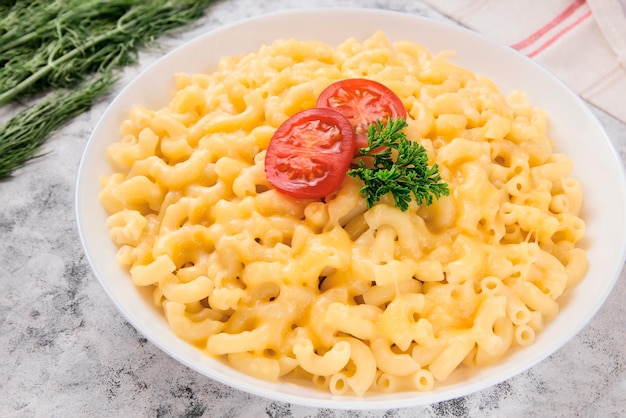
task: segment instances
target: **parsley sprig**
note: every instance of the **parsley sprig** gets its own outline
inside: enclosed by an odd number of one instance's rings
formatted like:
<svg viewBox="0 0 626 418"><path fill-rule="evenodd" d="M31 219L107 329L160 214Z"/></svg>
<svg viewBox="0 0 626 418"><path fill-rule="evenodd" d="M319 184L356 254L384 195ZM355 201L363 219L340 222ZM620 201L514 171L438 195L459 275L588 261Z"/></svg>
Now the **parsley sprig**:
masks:
<svg viewBox="0 0 626 418"><path fill-rule="evenodd" d="M381 121L377 121L368 127L368 147L358 149L360 155L373 158L373 163L370 167L366 165L363 159L359 160L358 166L346 172L349 176L361 179L364 184L360 191L365 197L369 209L387 193L391 193L397 207L403 211L407 210L413 197L419 205L424 202L428 205L432 204L433 199L449 194L448 186L441 177L436 163L429 167L426 149L419 143L409 140L402 130L408 126L404 118L390 119L386 124Z"/></svg>

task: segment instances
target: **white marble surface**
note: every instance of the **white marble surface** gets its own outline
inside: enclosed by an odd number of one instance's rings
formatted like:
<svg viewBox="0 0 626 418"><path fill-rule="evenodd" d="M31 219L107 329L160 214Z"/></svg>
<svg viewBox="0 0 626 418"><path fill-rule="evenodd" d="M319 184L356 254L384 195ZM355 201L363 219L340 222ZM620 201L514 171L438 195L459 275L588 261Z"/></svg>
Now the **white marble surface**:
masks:
<svg viewBox="0 0 626 418"><path fill-rule="evenodd" d="M107 104L105 99L89 112L80 116L51 138L45 148L51 153L17 172L13 178L0 183L0 417L79 416L102 417L114 416L297 417L367 417L527 416L544 417L567 416L626 416L626 281L624 270L612 294L592 321L564 347L535 367L505 382L466 397L418 408L365 412L319 409L276 402L246 394L210 380L178 363L141 337L124 319L104 293L88 267L79 242L73 211L73 194L78 164L85 142ZM224 0L214 4L202 22L183 34L162 39L165 51L218 26L270 11L302 7L301 0L258 1L254 0ZM306 7L355 6L396 10L441 19L445 19L416 0L328 0L309 0ZM593 108L623 158L626 162L626 125ZM164 52L151 51L142 55L139 65L129 69L116 90Z"/></svg>

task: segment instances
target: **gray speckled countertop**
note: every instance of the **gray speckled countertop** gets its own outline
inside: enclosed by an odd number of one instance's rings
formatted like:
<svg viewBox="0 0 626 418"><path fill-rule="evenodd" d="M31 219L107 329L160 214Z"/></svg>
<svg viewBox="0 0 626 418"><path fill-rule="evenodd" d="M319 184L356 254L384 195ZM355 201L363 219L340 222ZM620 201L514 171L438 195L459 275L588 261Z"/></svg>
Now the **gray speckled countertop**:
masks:
<svg viewBox="0 0 626 418"><path fill-rule="evenodd" d="M0 416L95 416L317 417L367 417L526 416L544 417L563 416L626 416L626 280L624 270L613 292L593 320L563 348L533 368L505 382L463 398L418 408L367 412L326 410L280 403L247 394L215 382L176 362L137 333L114 307L90 271L78 238L73 209L75 179L81 154L88 138L107 102L103 100L90 111L80 116L51 138L46 145L49 154L15 173L15 177L0 183ZM184 33L162 39L163 50L142 53L139 65L128 69L113 95L129 80L163 53L208 30L258 14L303 6L300 0L257 1L253 0L222 0L210 8L205 19ZM441 15L416 0L310 0L306 7L352 6L389 9L444 19ZM622 158L626 162L626 125L596 109L592 109L606 129Z"/></svg>

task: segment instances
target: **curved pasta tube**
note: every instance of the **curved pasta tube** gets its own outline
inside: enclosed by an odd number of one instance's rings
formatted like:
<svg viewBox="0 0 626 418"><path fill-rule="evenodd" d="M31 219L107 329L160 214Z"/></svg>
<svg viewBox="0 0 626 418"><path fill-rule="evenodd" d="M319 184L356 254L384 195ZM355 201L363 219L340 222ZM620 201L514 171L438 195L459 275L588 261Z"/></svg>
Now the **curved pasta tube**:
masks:
<svg viewBox="0 0 626 418"><path fill-rule="evenodd" d="M324 320L330 327L334 327L337 332L342 332L351 335L362 340L372 340L378 337L380 333L376 324L382 312L378 307L369 305L349 305L338 302L332 302L327 308Z"/></svg>
<svg viewBox="0 0 626 418"><path fill-rule="evenodd" d="M214 288L213 283L207 276L200 276L189 282L185 283L180 283L176 276L172 275L166 277L161 283L163 294L168 300L185 304L205 299L210 295Z"/></svg>
<svg viewBox="0 0 626 418"><path fill-rule="evenodd" d="M257 163L249 167L244 168L233 182L233 191L236 196L240 197L257 195L259 188L265 189L269 189L269 183L264 172L264 164Z"/></svg>
<svg viewBox="0 0 626 418"><path fill-rule="evenodd" d="M141 265L131 268L130 272L132 281L138 286L147 286L162 282L168 279L176 269L176 266L169 256L164 254L159 256L149 264L145 265Z"/></svg>
<svg viewBox="0 0 626 418"><path fill-rule="evenodd" d="M147 127L140 130L138 134L128 134L124 136L120 142L114 143L107 147L107 153L114 162L122 166L130 168L135 162L149 157L154 155L159 141L159 136L155 134L151 128Z"/></svg>
<svg viewBox="0 0 626 418"><path fill-rule="evenodd" d="M441 114L435 119L435 124L437 135L453 142L455 140L462 134L468 124L467 116L456 114Z"/></svg>
<svg viewBox="0 0 626 418"><path fill-rule="evenodd" d="M211 317L196 321L192 320L185 312L186 306L181 303L170 301L165 301L163 305L165 316L167 320L170 324L175 335L184 340L195 344L204 343L211 336L221 332L224 327L224 323Z"/></svg>
<svg viewBox="0 0 626 418"><path fill-rule="evenodd" d="M199 196L189 197L182 197L175 202L164 206L161 211L162 218L161 218L159 234L162 236L170 233L174 233L182 228L186 223L195 224L204 217L211 206L211 202L205 199L206 195L203 194ZM219 194L218 187L212 191Z"/></svg>
<svg viewBox="0 0 626 418"><path fill-rule="evenodd" d="M507 301L506 296L496 296L492 297L488 297L482 301L478 309L472 328L472 333L479 348L487 353L492 354L500 351L504 343L501 337L494 332L494 324L500 319L505 317L506 313L506 305Z"/></svg>
<svg viewBox="0 0 626 418"><path fill-rule="evenodd" d="M342 228L336 227L328 230L320 234L310 234L310 232L305 233L303 237L304 241L303 245L299 249L294 248L294 254L293 262L287 263L285 271L290 277L287 281L295 281L301 283L313 283L318 284L319 277L322 271L328 267L342 269L349 265L351 259L350 248L350 239L346 232ZM304 231L304 228L298 228L294 234L294 242L296 238L297 231ZM298 247L295 242L291 247Z"/></svg>
<svg viewBox="0 0 626 418"><path fill-rule="evenodd" d="M128 175L136 176L138 175L149 176L155 179L156 183L170 189L179 189L189 183L202 178L206 168L211 162L211 156L209 152L201 149L196 149L189 157L188 159L171 166L157 156L152 156L140 161L136 162Z"/></svg>
<svg viewBox="0 0 626 418"><path fill-rule="evenodd" d="M535 330L530 326L526 324L521 325L515 325L514 327L513 340L519 345L523 346L527 346L533 343L535 339Z"/></svg>
<svg viewBox="0 0 626 418"><path fill-rule="evenodd" d="M437 163L443 165L453 168L457 167L464 163L469 161L478 162L481 167L489 163L490 157L490 147L488 142L478 142L463 138L457 137L444 147L440 151L437 155Z"/></svg>
<svg viewBox="0 0 626 418"><path fill-rule="evenodd" d="M557 219L543 212L539 208L506 202L501 205L500 210L504 220L505 224L518 224L521 229L528 232L536 234L537 238L540 243L547 243L552 241L552 237L559 227L559 223Z"/></svg>
<svg viewBox="0 0 626 418"><path fill-rule="evenodd" d="M341 394L345 393L346 386L352 389L357 396L363 396L375 381L376 373L376 361L369 347L361 341L354 338L346 337L337 339L340 341L347 341L350 346L350 361L354 368L351 374L340 372L332 375L329 384L330 392L336 394Z"/></svg>
<svg viewBox="0 0 626 418"><path fill-rule="evenodd" d="M561 256L565 265L565 269L568 277L567 288L570 288L575 286L582 280L588 269L589 263L585 251L579 248L573 248L565 254Z"/></svg>
<svg viewBox="0 0 626 418"><path fill-rule="evenodd" d="M512 123L509 117L503 116L497 114L488 119L484 126L485 130L485 138L492 140L500 140L505 138L511 130L512 126Z"/></svg>
<svg viewBox="0 0 626 418"><path fill-rule="evenodd" d="M263 324L251 331L244 331L235 334L223 333L214 334L209 337L207 343L207 350L211 353L216 355L220 354L237 353L257 350L262 351L267 345L269 338L269 329L272 327L268 324Z"/></svg>
<svg viewBox="0 0 626 418"><path fill-rule="evenodd" d="M165 114L158 114L151 120L151 127L155 132L164 131L163 135L158 135L162 138L159 144L159 149L163 156L167 158L170 164L187 160L194 150L187 140L186 135L188 131L187 127L180 121L171 115Z"/></svg>
<svg viewBox="0 0 626 418"><path fill-rule="evenodd" d="M178 91L173 95L171 106L173 112L177 114L185 114L194 113L198 116L207 113L207 108L203 88L196 84L190 84L194 82L189 78L184 81L187 76L186 74L179 73L175 74Z"/></svg>
<svg viewBox="0 0 626 418"><path fill-rule="evenodd" d="M250 129L259 124L262 120L264 113L263 99L259 92L251 91L244 96L244 100L246 107L244 111L235 115L223 113L215 113L211 119L206 121L203 127L205 133L222 132L232 132L241 129Z"/></svg>
<svg viewBox="0 0 626 418"><path fill-rule="evenodd" d="M459 258L448 263L445 269L445 277L448 282L463 285L465 282L477 280L483 270L487 254L483 248L473 240L461 233L454 242L453 247L460 254Z"/></svg>
<svg viewBox="0 0 626 418"><path fill-rule="evenodd" d="M278 360L256 355L246 352L233 352L227 354L228 361L234 368L251 376L270 381L277 381L281 375L281 366Z"/></svg>
<svg viewBox="0 0 626 418"><path fill-rule="evenodd" d="M500 278L492 276L488 276L481 280L480 285L482 294L488 295L493 297L498 296L504 296L506 299L506 315L516 325L527 323L531 317L531 312L525 304L521 300L518 295L502 282Z"/></svg>
<svg viewBox="0 0 626 418"><path fill-rule="evenodd" d="M433 338L432 329L429 322L424 318L415 319L416 316L424 313L424 294L399 294L389 304L381 316L380 322L383 334L403 351L407 350L413 341L420 343L427 343Z"/></svg>
<svg viewBox="0 0 626 418"><path fill-rule="evenodd" d="M392 351L388 341L382 338L378 338L371 341L370 343L372 352L376 360L377 367L383 372L395 376L404 376L412 374L420 370L420 365L408 354L403 353L399 354Z"/></svg>
<svg viewBox="0 0 626 418"><path fill-rule="evenodd" d="M119 246L126 245L131 245L135 246L139 244L141 235L146 227L148 222L146 218L138 211L134 210L123 210L109 216L107 219L107 226L109 229L109 234L114 243Z"/></svg>
<svg viewBox="0 0 626 418"><path fill-rule="evenodd" d="M559 225L552 238L553 242L557 243L561 241L576 243L584 237L586 228L585 222L580 218L569 213L561 213L556 216Z"/></svg>
<svg viewBox="0 0 626 418"><path fill-rule="evenodd" d="M481 224L492 225L500 207L500 193L497 189L489 180L487 174L477 162L465 162L459 168L459 173L461 177L460 184L457 186L455 200L457 204L457 212L456 225L468 234L475 234Z"/></svg>
<svg viewBox="0 0 626 418"><path fill-rule="evenodd" d="M221 287L213 290L209 295L208 300L211 307L218 310L225 311L236 308L239 302L245 295L245 290L238 288L231 288Z"/></svg>
<svg viewBox="0 0 626 418"><path fill-rule="evenodd" d="M358 191L360 187L359 182L355 179L347 176L337 194L332 199L328 200L327 206L328 222L331 225L337 224L341 225L345 225L357 216L365 212L367 208L365 201L360 196Z"/></svg>
<svg viewBox="0 0 626 418"><path fill-rule="evenodd" d="M493 327L493 333L501 339L502 343L497 350L490 352L485 351L479 345L476 349L476 354L474 359L477 366L484 366L492 364L499 360L506 352L510 347L513 341L514 335L514 326L508 317L501 317L494 322Z"/></svg>
<svg viewBox="0 0 626 418"><path fill-rule="evenodd" d="M568 279L568 275L566 269L555 256L545 251L540 251L535 265L541 271L540 275L536 279L532 280L535 284L544 293L548 295L555 300L563 293L567 285Z"/></svg>
<svg viewBox="0 0 626 418"><path fill-rule="evenodd" d="M376 306L381 306L393 300L397 294L416 293L421 293L422 288L421 284L418 280L411 279L407 280L401 280L382 285L377 284L373 286L369 286L362 294L363 299L366 304Z"/></svg>
<svg viewBox="0 0 626 418"><path fill-rule="evenodd" d="M158 211L164 198L164 192L160 185L152 181L147 177L142 175L134 176L129 176L110 191L113 198L118 200L125 208L138 210L142 213L147 213L147 209L154 211Z"/></svg>
<svg viewBox="0 0 626 418"><path fill-rule="evenodd" d="M552 153L552 145L546 136L542 135L543 127L533 126L526 122L524 122L517 119L512 122L511 130L506 138L517 144L529 156L529 163L533 166L544 164L550 157Z"/></svg>
<svg viewBox="0 0 626 418"><path fill-rule="evenodd" d="M163 255L167 255L173 262L175 266L182 266L186 263L191 262L195 264L199 262L202 255L201 247L212 249L215 248L213 240L207 229L197 225L187 225L174 231L159 236L154 240L152 252L157 258Z"/></svg>
<svg viewBox="0 0 626 418"><path fill-rule="evenodd" d="M351 345L346 341L339 341L331 347L332 348L322 355L319 355L314 352L314 347L310 339L306 339L298 342L293 346L293 351L300 367L312 374L320 376L329 376L339 372L344 368L350 359L351 353Z"/></svg>
<svg viewBox="0 0 626 418"><path fill-rule="evenodd" d="M470 352L474 347L476 343L470 331L451 331L438 338L446 340L445 347L427 367L436 380L443 381L447 379L450 375Z"/></svg>
<svg viewBox="0 0 626 418"><path fill-rule="evenodd" d="M569 175L573 168L573 161L569 158L562 154L553 154L544 164L538 165L531 168L531 175L536 178L545 179L552 182L556 182L561 180Z"/></svg>
<svg viewBox="0 0 626 418"><path fill-rule="evenodd" d="M582 187L579 181L574 178L569 177L561 180L561 186L564 196L568 199L567 211L573 215L578 216L581 210L583 202L583 194Z"/></svg>
<svg viewBox="0 0 626 418"><path fill-rule="evenodd" d="M526 281L519 281L517 280L510 283L509 285L519 296L522 301L532 310L541 312L541 313L545 319L552 319L558 312L559 308L558 303L549 296L542 292L537 286L530 282Z"/></svg>
<svg viewBox="0 0 626 418"><path fill-rule="evenodd" d="M385 204L378 204L364 214L365 219L367 223L372 230L376 230L380 228L384 225L391 227L397 235L397 242L400 247L419 256L419 251L427 246L432 236L425 225L423 220L419 217L410 217L408 213L403 212L396 208Z"/></svg>
<svg viewBox="0 0 626 418"><path fill-rule="evenodd" d="M426 137L428 133L436 129L435 125L436 119L429 108L419 101L414 100L408 110L408 112L411 117L408 122L409 126L409 130L416 133L415 137Z"/></svg>

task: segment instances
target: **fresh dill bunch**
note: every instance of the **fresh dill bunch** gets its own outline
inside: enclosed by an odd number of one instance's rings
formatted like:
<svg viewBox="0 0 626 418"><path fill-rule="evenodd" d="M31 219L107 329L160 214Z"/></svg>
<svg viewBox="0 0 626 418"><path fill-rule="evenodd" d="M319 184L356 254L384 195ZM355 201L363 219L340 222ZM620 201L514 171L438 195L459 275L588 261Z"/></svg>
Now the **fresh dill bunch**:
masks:
<svg viewBox="0 0 626 418"><path fill-rule="evenodd" d="M135 63L139 48L155 40L159 36L203 17L206 7L215 0L63 0L49 1L35 0L30 2L16 2L7 16L0 21L0 106L28 96L43 93L51 89L71 87L93 74Z"/></svg>
<svg viewBox="0 0 626 418"><path fill-rule="evenodd" d="M84 111L100 96L104 95L114 84L113 72L136 62L140 48L155 42L158 37L195 21L203 16L206 9L215 0L20 0L14 1L0 0L0 102L0 106L37 96L40 103L22 110L0 127L0 178L7 177L29 160L40 156L39 149L49 134L72 118Z"/></svg>
<svg viewBox="0 0 626 418"><path fill-rule="evenodd" d="M364 184L360 190L361 194L365 196L369 209L385 195L391 193L397 207L403 211L407 210L410 202L414 198L418 204L432 204L434 199L449 194L448 186L441 177L436 163L429 167L426 149L419 143L409 140L402 130L408 126L403 118L389 119L387 124L377 120L368 127L368 146L359 150L359 154L373 159L371 166L366 166L363 159L359 160L358 166L348 171L348 175L362 180Z"/></svg>
<svg viewBox="0 0 626 418"><path fill-rule="evenodd" d="M77 89L69 89L65 91L59 91L49 95L45 99L34 105L23 110L0 126L0 179L8 177L16 170L32 159L42 156L39 152L47 137L70 119L84 112L115 83L116 79L110 72L86 82Z"/></svg>

